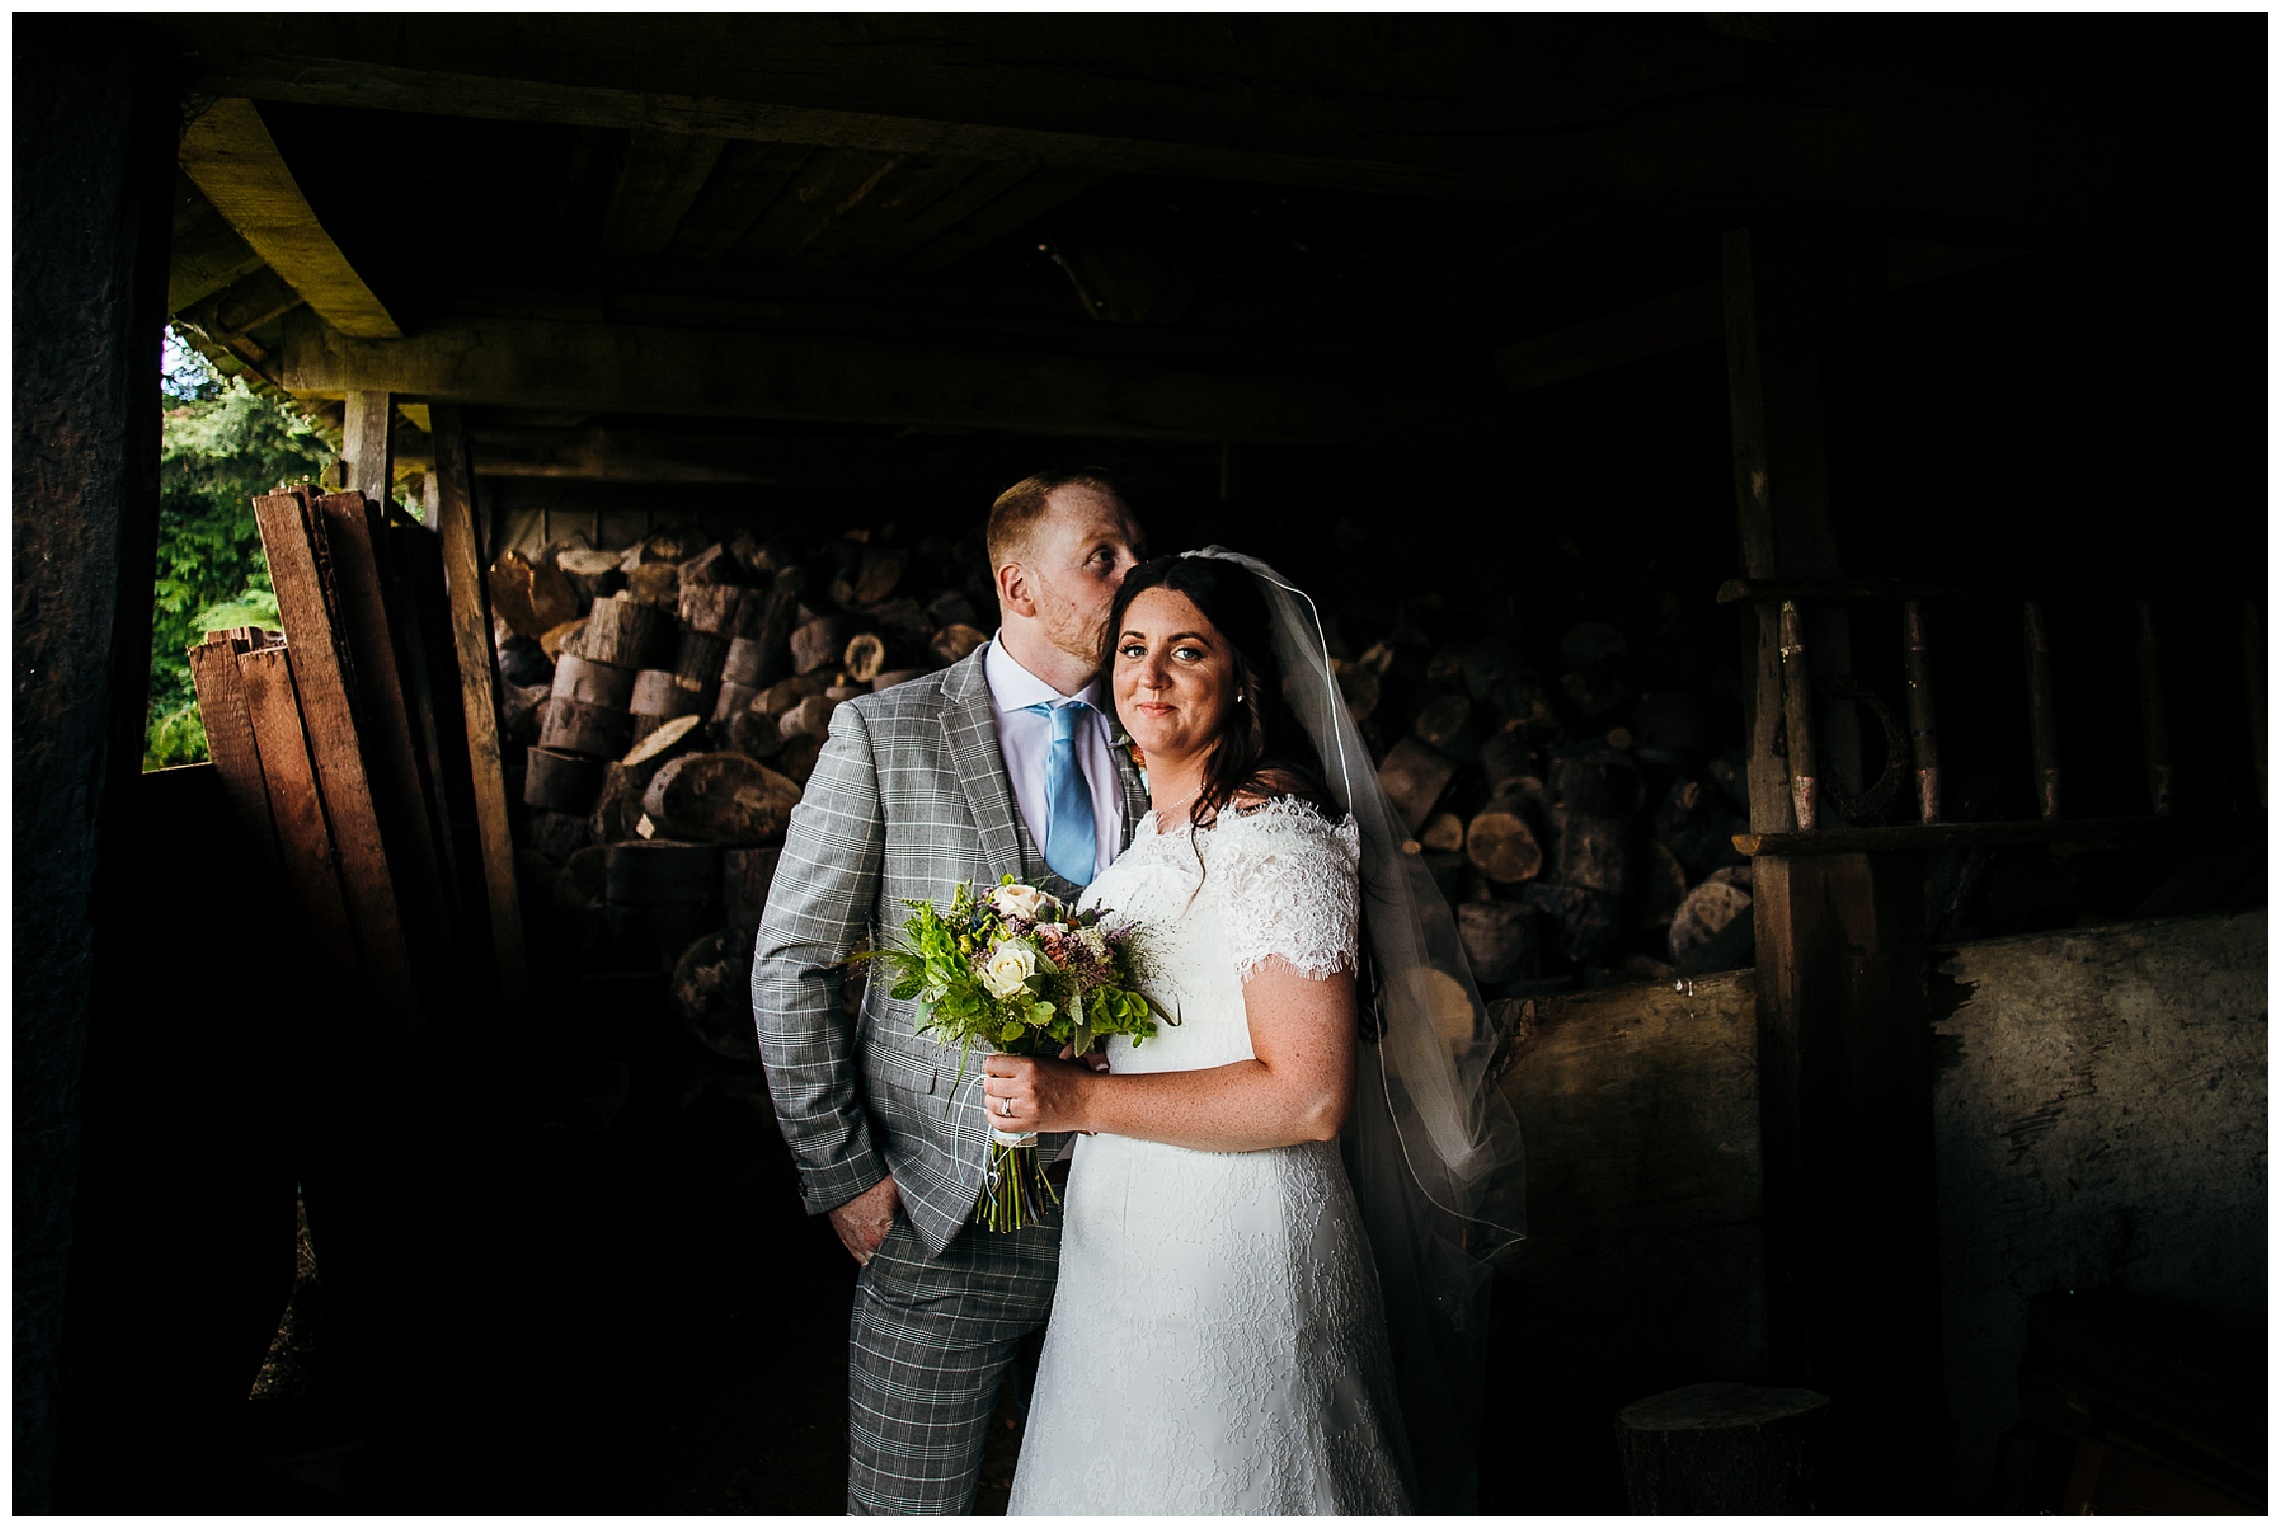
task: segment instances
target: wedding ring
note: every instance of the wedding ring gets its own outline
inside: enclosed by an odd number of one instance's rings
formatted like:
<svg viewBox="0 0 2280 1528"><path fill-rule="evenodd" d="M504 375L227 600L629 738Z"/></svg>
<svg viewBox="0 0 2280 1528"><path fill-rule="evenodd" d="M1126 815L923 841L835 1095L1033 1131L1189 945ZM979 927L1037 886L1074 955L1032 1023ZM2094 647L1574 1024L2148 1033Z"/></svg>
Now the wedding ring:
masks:
<svg viewBox="0 0 2280 1528"><path fill-rule="evenodd" d="M1000 1102L1000 1113L1002 1117L1010 1117L1013 1112L1013 1104L1011 1098L1002 1098Z"/></svg>

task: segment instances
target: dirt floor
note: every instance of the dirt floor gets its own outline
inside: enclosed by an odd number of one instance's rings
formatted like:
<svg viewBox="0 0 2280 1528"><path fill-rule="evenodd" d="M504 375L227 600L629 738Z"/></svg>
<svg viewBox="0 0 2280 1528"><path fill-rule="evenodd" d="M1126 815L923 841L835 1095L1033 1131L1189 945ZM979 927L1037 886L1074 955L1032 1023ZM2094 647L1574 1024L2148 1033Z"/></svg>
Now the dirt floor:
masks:
<svg viewBox="0 0 2280 1528"><path fill-rule="evenodd" d="M369 1418L322 1396L328 1360L321 1255L314 1284L305 1279L246 1416L242 1444L250 1469L195 1497L195 1505L221 1511L840 1514L844 1511L846 1327L856 1268L823 1221L804 1214L758 1069L704 1056L660 1007L641 1002L624 1012L582 1063L557 1069L554 1107L493 1143L497 1217L483 1245L470 1250L464 1321L449 1337L445 1361L415 1402ZM1002 1515L1020 1438L1009 1386L1002 1399L975 1511Z"/></svg>

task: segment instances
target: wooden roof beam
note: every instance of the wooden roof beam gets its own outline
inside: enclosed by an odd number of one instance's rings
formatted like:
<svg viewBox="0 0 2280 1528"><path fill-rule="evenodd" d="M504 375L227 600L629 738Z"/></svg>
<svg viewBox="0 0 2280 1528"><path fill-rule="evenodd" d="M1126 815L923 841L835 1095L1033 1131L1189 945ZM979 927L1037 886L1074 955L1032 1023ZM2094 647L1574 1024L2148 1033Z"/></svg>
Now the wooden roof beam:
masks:
<svg viewBox="0 0 2280 1528"><path fill-rule="evenodd" d="M296 102L678 132L899 154L942 154L1099 174L1175 175L1494 201L1567 197L1684 216L1818 219L1992 242L2086 229L2261 228L2263 160L2226 122L2161 120L2123 101L2030 82L1980 79L1739 39L1594 18L1449 16L569 15L465 14L178 15L161 20L197 90Z"/></svg>
<svg viewBox="0 0 2280 1528"><path fill-rule="evenodd" d="M250 98L218 99L184 131L180 148L181 167L246 244L337 331L362 339L400 338L401 329L317 219Z"/></svg>
<svg viewBox="0 0 2280 1528"><path fill-rule="evenodd" d="M610 324L503 320L442 322L400 342L362 340L327 329L304 314L287 318L284 383L296 396L337 398L354 389L428 400L633 413L1012 430L1049 434L1321 444L1510 444L1525 415L1487 376L1188 361L1172 358L1070 354L894 337L817 336Z"/></svg>

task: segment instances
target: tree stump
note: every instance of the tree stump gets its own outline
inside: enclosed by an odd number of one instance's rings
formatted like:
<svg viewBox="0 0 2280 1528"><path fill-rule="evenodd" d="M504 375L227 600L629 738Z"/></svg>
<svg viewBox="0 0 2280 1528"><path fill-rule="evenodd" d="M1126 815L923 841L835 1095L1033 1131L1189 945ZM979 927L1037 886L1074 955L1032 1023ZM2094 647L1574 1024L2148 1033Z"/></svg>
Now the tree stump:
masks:
<svg viewBox="0 0 2280 1528"><path fill-rule="evenodd" d="M961 661L989 639L987 634L975 626L963 623L952 623L936 633L928 645L934 656L946 665Z"/></svg>
<svg viewBox="0 0 2280 1528"><path fill-rule="evenodd" d="M516 552L503 553L491 570L488 579L494 611L516 634L535 639L550 628L579 617L579 598L564 575L551 564L534 563Z"/></svg>
<svg viewBox="0 0 2280 1528"><path fill-rule="evenodd" d="M790 640L794 671L802 676L841 661L847 635L847 623L839 616L822 615L791 631Z"/></svg>
<svg viewBox="0 0 2280 1528"><path fill-rule="evenodd" d="M1541 970L1536 913L1521 902L1466 902L1457 907L1459 936L1476 983L1494 984L1537 977Z"/></svg>
<svg viewBox="0 0 2280 1528"><path fill-rule="evenodd" d="M1394 745L1379 767L1380 781L1409 833L1418 833L1457 771L1457 762L1414 737L1406 737Z"/></svg>
<svg viewBox="0 0 2280 1528"><path fill-rule="evenodd" d="M911 680L923 677L933 670L917 668L885 670L872 680L871 687L874 692L884 691Z"/></svg>
<svg viewBox="0 0 2280 1528"><path fill-rule="evenodd" d="M724 681L719 687L717 698L708 718L714 723L726 723L740 713L749 709L762 692L752 687Z"/></svg>
<svg viewBox="0 0 2280 1528"><path fill-rule="evenodd" d="M541 746L528 750L523 793L524 804L545 812L577 814L580 818L591 812L599 792L605 765L599 758Z"/></svg>
<svg viewBox="0 0 2280 1528"><path fill-rule="evenodd" d="M636 671L594 661L566 650L557 662L552 683L552 695L557 698L619 710L630 709Z"/></svg>
<svg viewBox="0 0 2280 1528"><path fill-rule="evenodd" d="M582 606L588 609L595 600L608 597L624 587L625 578L618 553L585 549L570 549L557 554L556 565L579 598Z"/></svg>
<svg viewBox="0 0 2280 1528"><path fill-rule="evenodd" d="M652 668L637 673L630 705L631 713L630 740L639 743L668 720L683 717L700 717L704 710L702 689L684 684L673 671Z"/></svg>
<svg viewBox="0 0 2280 1528"><path fill-rule="evenodd" d="M1442 753L1463 762L1478 752L1471 730L1472 704L1463 695L1447 694L1433 697L1417 713L1412 730L1420 740Z"/></svg>
<svg viewBox="0 0 2280 1528"><path fill-rule="evenodd" d="M1499 792L1467 826L1463 847L1472 864L1493 883L1514 884L1532 879L1542 871L1544 855L1526 811L1529 796L1520 789L1509 787Z"/></svg>
<svg viewBox="0 0 2280 1528"><path fill-rule="evenodd" d="M648 667L665 633L673 629L668 613L655 605L635 600L630 594L622 593L594 601L579 645L585 658L633 671Z"/></svg>
<svg viewBox="0 0 2280 1528"><path fill-rule="evenodd" d="M795 781L739 753L716 752L686 755L665 765L651 780L643 796L642 808L659 832L674 838L740 845L756 845L780 840L802 792Z"/></svg>
<svg viewBox="0 0 2280 1528"><path fill-rule="evenodd" d="M1557 852L1557 879L1566 884L1619 895L1628 890L1630 867L1630 823L1628 818L1559 805L1552 808L1552 826Z"/></svg>
<svg viewBox="0 0 2280 1528"><path fill-rule="evenodd" d="M851 680L860 685L869 685L884 668L887 650L885 640L874 632L862 632L849 639L842 656L844 669Z"/></svg>
<svg viewBox="0 0 2280 1528"><path fill-rule="evenodd" d="M1711 1514L1783 1515L1814 1513L1818 1508L1829 1399L1812 1391L1723 1383L1688 1386L1633 1403L1622 1410L1616 1424L1627 1497L1634 1515Z"/></svg>
<svg viewBox="0 0 2280 1528"><path fill-rule="evenodd" d="M684 951L676 963L671 980L672 993L692 1037L712 1053L737 1061L758 1062L760 1057L750 995L750 977L754 943L753 930L731 926L701 936Z"/></svg>
<svg viewBox="0 0 2280 1528"><path fill-rule="evenodd" d="M743 566L737 555L716 543L679 563L679 584L684 591L703 586L740 586L743 581ZM682 617L688 619L685 602Z"/></svg>
<svg viewBox="0 0 2280 1528"><path fill-rule="evenodd" d="M663 607L668 615L677 607L679 594L679 568L677 564L666 562L648 562L633 567L627 571L627 594L635 600Z"/></svg>
<svg viewBox="0 0 2280 1528"><path fill-rule="evenodd" d="M683 684L707 690L722 680L730 638L691 628L682 631L679 638L674 673Z"/></svg>
<svg viewBox="0 0 2280 1528"><path fill-rule="evenodd" d="M758 639L746 637L732 638L725 656L721 676L724 683L757 690L765 687L762 677L767 668L765 649Z"/></svg>
<svg viewBox="0 0 2280 1528"><path fill-rule="evenodd" d="M809 736L820 740L828 737L832 714L842 702L825 695L810 695L780 714L779 729L787 739L800 736Z"/></svg>
<svg viewBox="0 0 2280 1528"><path fill-rule="evenodd" d="M591 844L590 818L582 811L575 815L558 811L534 810L530 815L531 846L534 851L558 863L567 863L571 857Z"/></svg>
<svg viewBox="0 0 2280 1528"><path fill-rule="evenodd" d="M648 783L699 725L698 717L685 716L665 722L619 760L607 766L592 820L593 838L604 844L632 837L643 810L642 802Z"/></svg>
<svg viewBox="0 0 2280 1528"><path fill-rule="evenodd" d="M742 605L749 592L741 585L718 583L689 584L685 572L678 600L680 622L691 630L730 639L735 635Z"/></svg>
<svg viewBox="0 0 2280 1528"><path fill-rule="evenodd" d="M541 747L600 757L610 757L623 753L633 739L633 719L624 710L555 698L548 703L546 719L538 741Z"/></svg>

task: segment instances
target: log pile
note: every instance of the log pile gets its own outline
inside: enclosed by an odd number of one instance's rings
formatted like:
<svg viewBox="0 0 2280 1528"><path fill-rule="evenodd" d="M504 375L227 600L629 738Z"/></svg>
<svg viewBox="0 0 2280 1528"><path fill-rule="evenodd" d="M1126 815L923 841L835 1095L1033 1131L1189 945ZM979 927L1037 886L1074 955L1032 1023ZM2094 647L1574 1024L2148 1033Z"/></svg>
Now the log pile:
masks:
<svg viewBox="0 0 2280 1528"><path fill-rule="evenodd" d="M589 966L667 972L690 1027L709 1051L752 1058L744 969L784 828L841 703L960 660L983 641L994 609L982 559L937 537L910 549L863 532L809 545L661 531L634 546L602 550L575 538L493 566L502 721L522 805L526 902L555 922L562 958ZM1630 633L1589 620L1534 645L1507 630L1437 643L1406 616L1385 640L1348 652L1327 609L1336 671L1418 852L1453 905L1475 976L1492 999L1626 980L1665 979L1747 963L1750 874L1729 839L1746 824L1738 710L1731 695L1672 685L1669 666L1633 662ZM670 895L651 877L637 902L626 865L672 864ZM715 852L632 859L670 845L705 846Z"/></svg>
<svg viewBox="0 0 2280 1528"><path fill-rule="evenodd" d="M756 1060L747 989L752 944L787 825L841 703L945 667L987 640L978 608L994 610L981 558L938 537L904 548L862 531L818 544L761 540L745 532L725 542L665 529L628 548L600 549L577 536L530 554L504 553L489 570L506 770L521 804L518 862L526 905L555 959L586 972L665 971L692 1035L711 1053Z"/></svg>
<svg viewBox="0 0 2280 1528"><path fill-rule="evenodd" d="M1626 980L1658 980L1745 964L1749 950L1749 871L1730 841L1747 823L1738 706L1707 691L1635 688L1628 636L1614 625L1586 620L1536 652L1508 633L1434 645L1417 626L1333 663L1346 696L1378 758L1380 779L1436 882L1451 902L1476 980L1491 999Z"/></svg>

